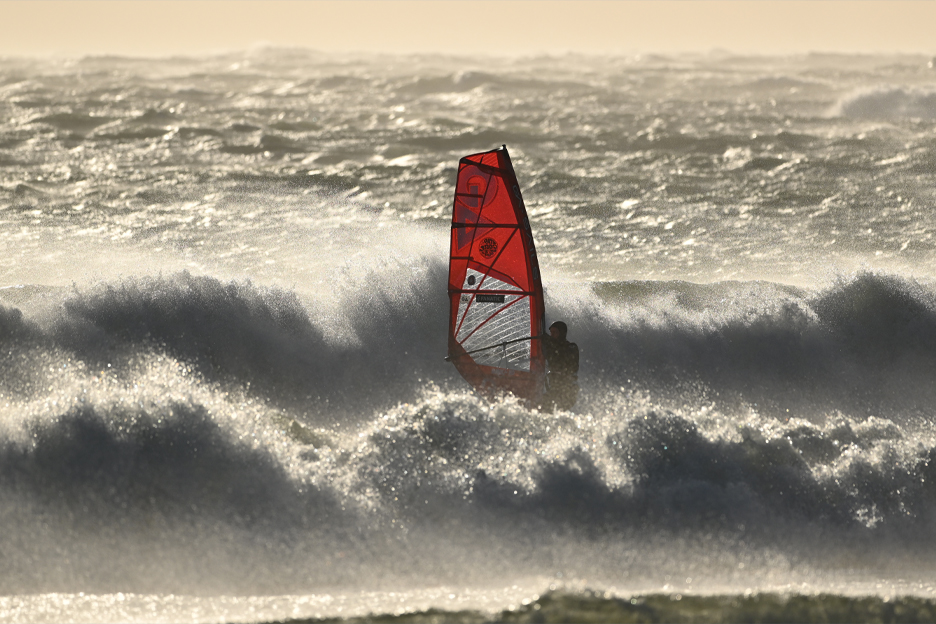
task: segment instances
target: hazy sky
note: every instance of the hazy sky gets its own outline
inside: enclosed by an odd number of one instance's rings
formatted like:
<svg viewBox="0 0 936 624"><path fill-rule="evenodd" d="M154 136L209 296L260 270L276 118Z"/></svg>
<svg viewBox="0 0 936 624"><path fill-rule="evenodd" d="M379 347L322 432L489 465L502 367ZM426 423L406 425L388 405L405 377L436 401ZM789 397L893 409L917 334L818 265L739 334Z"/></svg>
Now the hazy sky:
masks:
<svg viewBox="0 0 936 624"><path fill-rule="evenodd" d="M517 0L489 1L431 0L260 1L250 0L103 0L0 0L0 55L25 55L105 53L139 55L187 54L243 49L258 43L306 47L326 51L430 52L512 54L579 52L585 53L707 51L718 48L745 53L791 53L815 51L936 53L936 0L861 0L659 0L551 1Z"/></svg>

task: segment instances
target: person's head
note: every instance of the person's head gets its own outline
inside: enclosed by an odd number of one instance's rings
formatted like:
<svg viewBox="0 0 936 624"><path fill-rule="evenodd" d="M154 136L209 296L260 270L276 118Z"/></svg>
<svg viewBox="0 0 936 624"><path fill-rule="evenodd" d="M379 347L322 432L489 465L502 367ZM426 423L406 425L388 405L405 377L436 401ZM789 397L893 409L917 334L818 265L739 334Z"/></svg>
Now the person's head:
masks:
<svg viewBox="0 0 936 624"><path fill-rule="evenodd" d="M568 329L566 324L561 321L557 321L550 325L549 330L550 334L553 338L560 339L565 339L567 334Z"/></svg>

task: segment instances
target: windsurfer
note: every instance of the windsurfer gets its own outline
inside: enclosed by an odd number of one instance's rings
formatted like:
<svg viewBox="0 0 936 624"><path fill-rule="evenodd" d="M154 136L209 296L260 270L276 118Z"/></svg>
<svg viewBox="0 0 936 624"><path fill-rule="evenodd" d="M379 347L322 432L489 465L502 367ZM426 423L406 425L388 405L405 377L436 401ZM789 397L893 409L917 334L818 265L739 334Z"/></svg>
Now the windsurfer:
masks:
<svg viewBox="0 0 936 624"><path fill-rule="evenodd" d="M556 408L567 411L573 407L577 399L579 389L577 378L579 366L579 350L577 345L567 340L568 327L563 321L555 321L549 328L549 335L542 336L543 350L548 364L547 387L543 400L542 406L545 411L551 412Z"/></svg>

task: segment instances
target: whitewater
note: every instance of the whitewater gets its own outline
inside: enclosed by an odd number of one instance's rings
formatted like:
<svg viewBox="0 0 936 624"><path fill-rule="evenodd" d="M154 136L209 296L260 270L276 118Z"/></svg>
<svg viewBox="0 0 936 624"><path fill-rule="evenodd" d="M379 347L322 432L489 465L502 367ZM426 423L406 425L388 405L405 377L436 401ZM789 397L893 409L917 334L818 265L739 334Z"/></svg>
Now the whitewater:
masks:
<svg viewBox="0 0 936 624"><path fill-rule="evenodd" d="M927 57L868 55L739 56L721 52L701 55L489 57L335 55L259 46L239 53L154 59L112 57L0 58L0 620L98 622L348 620L397 615L471 622L650 618L669 620L936 620L936 71ZM581 396L573 411L545 415L511 398L485 402L446 363L448 229L459 157L508 145L531 219L545 289L547 321L564 320L581 351Z"/></svg>

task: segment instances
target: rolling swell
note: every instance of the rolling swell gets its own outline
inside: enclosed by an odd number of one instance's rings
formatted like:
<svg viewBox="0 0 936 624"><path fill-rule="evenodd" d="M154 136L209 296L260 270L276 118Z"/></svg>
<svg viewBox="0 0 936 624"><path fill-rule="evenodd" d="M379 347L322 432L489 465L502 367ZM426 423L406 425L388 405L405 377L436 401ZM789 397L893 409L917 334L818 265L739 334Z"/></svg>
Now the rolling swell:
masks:
<svg viewBox="0 0 936 624"><path fill-rule="evenodd" d="M133 360L142 354L164 354L192 368L205 382L226 384L307 413L329 423L352 418L362 403L374 407L413 397L421 377L429 375L444 353L444 321L425 312L439 309L445 302L436 285L441 275L439 266L413 267L385 266L386 275L363 275L336 282L333 298L321 307L307 308L294 293L280 289L255 287L250 282L228 282L181 273L165 276L134 278L37 298L41 311L25 315L18 308L0 308L0 337L17 346L6 357L38 358L28 365L10 363L7 372L30 376L37 384L20 385L20 394L30 395L49 374L40 362L54 351L67 361L94 371L103 369L118 377L134 370Z"/></svg>
<svg viewBox="0 0 936 624"><path fill-rule="evenodd" d="M355 450L358 478L368 483L383 501L404 513L422 515L435 497L435 509L452 509L463 518L479 512L496 514L501 525L547 523L601 534L667 528L676 532L710 530L746 533L751 539L803 539L803 527L813 525L853 537L903 531L929 535L936 510L936 442L881 419L859 421L843 418L819 426L797 419L782 424L754 415L740 421L713 410L677 413L648 406L644 400L622 401L614 413L546 418L509 402L490 408L476 400L441 394L395 409L375 425L368 438Z"/></svg>
<svg viewBox="0 0 936 624"><path fill-rule="evenodd" d="M137 513L153 513L170 516L198 512L238 525L254 526L293 514L294 521L302 516L295 507L296 488L282 466L267 452L238 440L232 430L213 419L206 405L173 397L164 401L148 401L128 406L124 400L111 405L77 403L56 417L32 421L28 428L28 442L8 438L0 452L0 470L5 486L33 493L50 502L59 501L87 513L89 520L99 513L106 519L115 506ZM323 497L305 511L330 508Z"/></svg>
<svg viewBox="0 0 936 624"><path fill-rule="evenodd" d="M190 363L209 380L228 378L254 384L268 384L301 391L308 378L320 377L315 356L323 350L325 343L322 331L313 325L295 295L277 290L260 290L247 283L227 283L183 273L165 278L146 278L103 285L69 296L62 304L63 312L49 326L49 333L57 345L74 353L94 366L106 366L114 357L129 356L141 349L151 348L161 350L180 360Z"/></svg>
<svg viewBox="0 0 936 624"><path fill-rule="evenodd" d="M8 401L2 408L3 433L0 448L0 513L5 529L0 541L5 561L0 584L3 592L93 591L198 592L271 590L297 584L340 582L356 568L351 556L340 570L331 569L331 561L357 537L354 530L363 528L336 490L304 480L286 446L290 445L276 410L251 399L212 391L183 369L165 360L148 362L123 382L99 376L58 382L61 387L34 401Z"/></svg>
<svg viewBox="0 0 936 624"><path fill-rule="evenodd" d="M595 287L600 301L585 304L595 312L575 319L581 332L576 336L594 376L606 380L635 380L666 394L666 390L699 382L712 400L727 402L737 399L763 413L784 417L796 416L816 421L839 411L861 417L882 416L901 422L932 422L931 406L936 398L931 380L936 373L936 302L932 288L908 279L884 274L860 273L812 293L766 283L726 283L701 286L677 282L606 284ZM559 300L556 306L574 319L576 315Z"/></svg>
<svg viewBox="0 0 936 624"><path fill-rule="evenodd" d="M328 293L302 301L294 292L184 273L136 278L54 293L44 292L0 308L3 376L2 388L27 397L54 376L45 364L53 356L87 371L105 371L118 378L133 371L135 357L160 354L189 367L207 383L219 383L312 415L333 422L415 399L426 382L464 387L441 358L445 352L445 267L440 260L430 259L410 264L393 261L367 271L336 276ZM677 406L687 391L717 404L784 418L797 417L818 423L839 413L859 418L886 417L899 423L930 422L935 390L929 381L936 372L936 295L930 286L888 274L860 273L813 292L764 282L728 282L704 285L675 282L624 282L574 286L559 284L546 287L549 318L565 318L582 353L580 412L599 410L625 388L651 390L661 403L670 395ZM18 386L12 379L33 380Z"/></svg>

